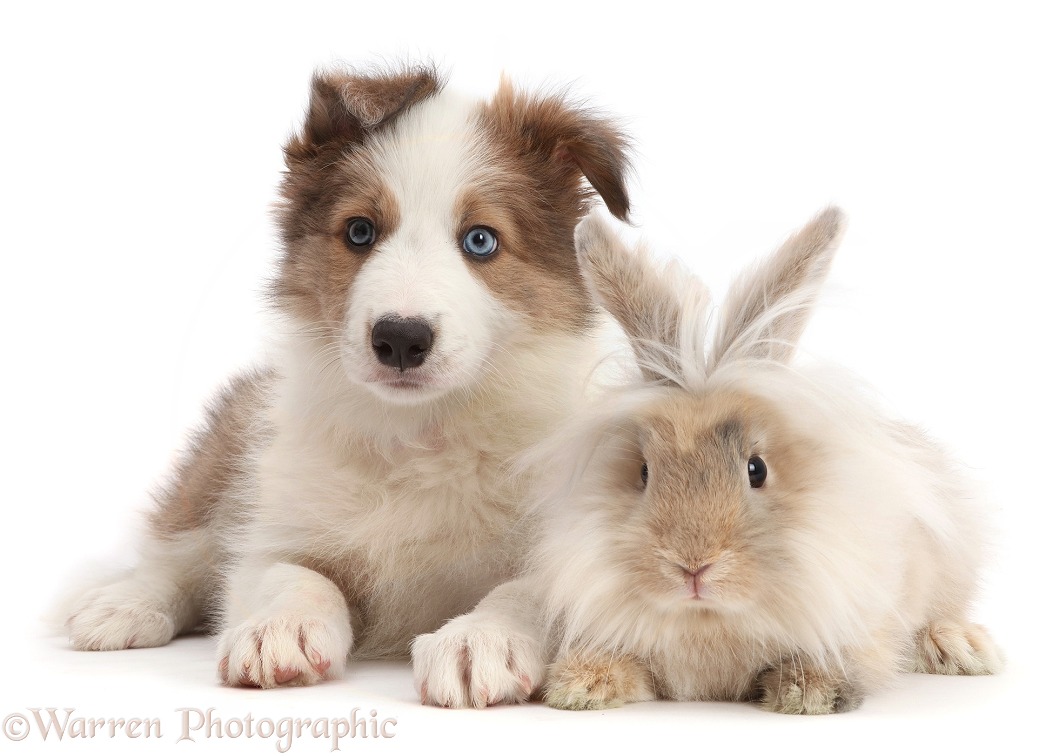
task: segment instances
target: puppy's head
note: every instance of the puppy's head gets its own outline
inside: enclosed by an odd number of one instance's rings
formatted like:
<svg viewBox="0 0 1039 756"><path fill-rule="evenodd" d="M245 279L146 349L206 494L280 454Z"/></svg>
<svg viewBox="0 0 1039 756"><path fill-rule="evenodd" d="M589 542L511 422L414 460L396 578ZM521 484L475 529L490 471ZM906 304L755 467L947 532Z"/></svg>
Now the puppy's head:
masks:
<svg viewBox="0 0 1039 756"><path fill-rule="evenodd" d="M617 217L627 217L625 139L609 121L569 104L562 96L537 96L517 91L505 82L489 102L479 102L442 92L442 82L431 68L410 68L392 72L327 72L314 76L309 112L302 130L285 148L288 169L283 184L282 229L286 251L273 292L280 307L306 326L309 336L323 342L322 360L335 359L350 381L366 386L375 396L400 405L423 402L479 382L500 354L536 348L537 341L559 331L578 332L589 325L593 307L580 279L572 232L596 192Z"/></svg>

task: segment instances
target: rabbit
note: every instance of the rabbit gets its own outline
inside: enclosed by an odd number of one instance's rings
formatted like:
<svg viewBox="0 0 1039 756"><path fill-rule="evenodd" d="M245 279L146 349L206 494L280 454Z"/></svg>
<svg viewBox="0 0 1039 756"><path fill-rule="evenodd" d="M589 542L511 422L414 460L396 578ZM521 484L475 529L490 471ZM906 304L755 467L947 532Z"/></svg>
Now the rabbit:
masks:
<svg viewBox="0 0 1039 756"><path fill-rule="evenodd" d="M637 359L642 376L608 395L529 459L552 467L556 482L544 501L541 539L525 576L497 588L472 611L414 642L416 682L425 702L451 707L527 700L534 693L555 709L598 709L652 699L753 701L768 711L796 714L848 712L903 671L974 675L998 673L1004 660L985 629L967 619L990 538L983 505L953 459L921 431L880 412L860 383L835 368L794 366L791 359L844 231L844 213L831 206L792 236L769 258L736 279L711 331L710 302L705 286L673 263L662 269L644 247L629 249L602 218L592 215L577 226L576 243L581 270L597 301L621 324Z"/></svg>

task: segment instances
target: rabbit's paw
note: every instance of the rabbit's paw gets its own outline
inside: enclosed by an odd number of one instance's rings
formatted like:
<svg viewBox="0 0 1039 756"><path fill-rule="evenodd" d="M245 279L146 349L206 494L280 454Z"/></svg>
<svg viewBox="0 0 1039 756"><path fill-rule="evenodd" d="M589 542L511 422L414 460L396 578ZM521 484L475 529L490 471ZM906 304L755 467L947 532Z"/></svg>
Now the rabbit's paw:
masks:
<svg viewBox="0 0 1039 756"><path fill-rule="evenodd" d="M857 708L862 704L863 696L849 680L842 675L800 660L787 660L762 672L758 679L759 699L762 708L768 711L787 714L828 714L846 712Z"/></svg>
<svg viewBox="0 0 1039 756"><path fill-rule="evenodd" d="M436 632L418 636L411 647L416 687L424 704L455 708L473 707L480 708L500 703L517 703L527 700L542 683L546 664L541 644L526 634L499 623L483 623L462 617L449 623Z"/></svg>
<svg viewBox="0 0 1039 756"><path fill-rule="evenodd" d="M572 653L553 663L549 670L549 676L544 695L545 703L553 708L573 710L592 710L616 707L628 702L651 700L654 696L652 679L647 669L636 659L629 655L612 656Z"/></svg>
<svg viewBox="0 0 1039 756"><path fill-rule="evenodd" d="M918 637L914 671L933 674L960 675L981 675L998 673L1002 668L1002 657L984 628L977 624L937 621L924 628Z"/></svg>

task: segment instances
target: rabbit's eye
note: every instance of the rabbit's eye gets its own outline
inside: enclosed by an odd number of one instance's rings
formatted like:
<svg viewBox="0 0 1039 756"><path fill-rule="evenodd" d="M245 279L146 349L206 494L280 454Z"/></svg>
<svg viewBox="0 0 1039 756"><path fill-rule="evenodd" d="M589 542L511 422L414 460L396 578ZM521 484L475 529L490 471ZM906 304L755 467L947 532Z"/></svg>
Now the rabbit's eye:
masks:
<svg viewBox="0 0 1039 756"><path fill-rule="evenodd" d="M767 475L767 468L764 462L760 457L755 455L749 458L748 463L748 477L752 488L760 488L765 482Z"/></svg>
<svg viewBox="0 0 1039 756"><path fill-rule="evenodd" d="M649 472L648 468L648 464L644 463L641 468L641 480L644 485L648 483Z"/></svg>

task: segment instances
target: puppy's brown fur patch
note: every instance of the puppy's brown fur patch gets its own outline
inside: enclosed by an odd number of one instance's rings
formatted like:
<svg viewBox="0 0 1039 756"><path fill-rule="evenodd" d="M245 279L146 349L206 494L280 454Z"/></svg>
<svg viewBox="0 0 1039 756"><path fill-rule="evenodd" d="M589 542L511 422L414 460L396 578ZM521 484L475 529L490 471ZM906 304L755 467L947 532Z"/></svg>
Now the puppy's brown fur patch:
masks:
<svg viewBox="0 0 1039 756"><path fill-rule="evenodd" d="M258 409L266 402L266 395L274 380L273 372L263 371L239 375L218 396L209 409L204 429L195 436L188 451L177 466L170 485L156 496L158 505L150 514L151 532L162 539L208 525L227 510L220 505L235 480L247 474L249 441L262 438L266 430L258 426Z"/></svg>
<svg viewBox="0 0 1039 756"><path fill-rule="evenodd" d="M306 209L288 210L290 223L303 221L306 225L300 237L286 240L286 250L273 294L279 305L310 323L321 323L333 327L342 321L351 284L367 258L377 252L380 240L390 237L400 221L400 212L395 198L361 152L345 154L337 163L334 174L322 178L288 177L282 190L290 193L298 180L303 187L308 180L316 180L319 192L328 192L320 200L306 201ZM376 244L370 249L362 253L351 249L345 242L348 220L359 217L370 219L376 228Z"/></svg>
<svg viewBox="0 0 1039 756"><path fill-rule="evenodd" d="M460 199L463 217L479 217L482 210L499 219L501 250L494 259L473 262L474 271L513 308L546 322L547 327L585 327L589 324L594 308L580 278L572 237L578 221L587 213L589 202L597 190L613 213L626 220L629 206L625 185L627 141L612 122L577 108L560 96L539 97L517 91L505 80L496 95L479 114L494 147L491 159L496 169L491 179Z"/></svg>
<svg viewBox="0 0 1039 756"><path fill-rule="evenodd" d="M282 182L279 218L285 251L279 274L270 291L274 303L312 323L337 324L342 317L348 287L362 265L365 256L350 252L343 241L348 218L367 217L375 223L379 237L386 238L399 222L399 209L364 151L364 144L375 132L387 127L411 107L441 90L442 82L432 68L418 67L373 75L369 72L333 71L314 75L309 111L301 133L291 138L284 148L287 169Z"/></svg>

